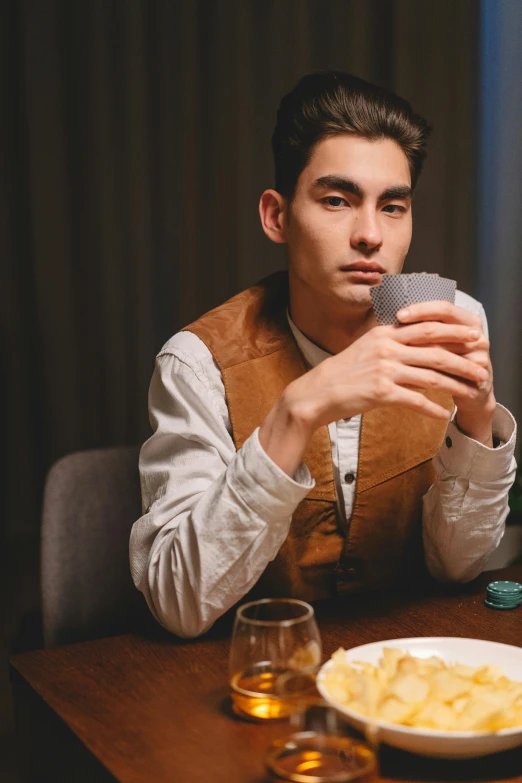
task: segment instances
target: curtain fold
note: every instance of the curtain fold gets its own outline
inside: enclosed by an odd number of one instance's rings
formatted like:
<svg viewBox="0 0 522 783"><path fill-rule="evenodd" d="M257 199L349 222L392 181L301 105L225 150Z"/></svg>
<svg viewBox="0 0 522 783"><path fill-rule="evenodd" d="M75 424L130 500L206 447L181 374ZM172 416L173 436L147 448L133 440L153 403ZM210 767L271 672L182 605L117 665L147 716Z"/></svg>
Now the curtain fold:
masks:
<svg viewBox="0 0 522 783"><path fill-rule="evenodd" d="M427 163L414 202L414 239L407 265L408 271L435 271L456 278L462 290L476 293L475 193L476 183L478 4L473 0L442 0L435 5L408 0L214 0L129 0L108 2L104 0L23 0L1 4L2 94L8 115L0 137L3 266L1 370L5 400L6 514L13 531L37 528L43 476L53 461L72 450L142 442L150 433L147 417L147 391L156 352L178 328L242 288L285 264L284 250L264 238L256 209L261 191L274 184L270 142L279 100L306 71L322 68L340 68L398 91L435 127Z"/></svg>

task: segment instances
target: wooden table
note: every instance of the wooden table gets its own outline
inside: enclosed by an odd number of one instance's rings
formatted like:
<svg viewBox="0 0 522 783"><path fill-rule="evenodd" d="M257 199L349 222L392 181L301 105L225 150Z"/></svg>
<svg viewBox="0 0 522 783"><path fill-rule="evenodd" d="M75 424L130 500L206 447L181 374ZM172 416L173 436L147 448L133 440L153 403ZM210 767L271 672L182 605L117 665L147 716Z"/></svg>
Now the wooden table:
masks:
<svg viewBox="0 0 522 783"><path fill-rule="evenodd" d="M160 631L152 635L128 635L17 655L10 664L20 731L32 732L21 737L28 781L118 781L129 783L261 783L267 780L262 759L271 738L281 732L281 724L253 724L235 717L228 702L227 663L230 626L225 620L202 640L180 641ZM392 638L416 636L465 636L522 645L522 610L492 611L483 605L485 585L494 578L522 579L522 566L485 574L469 585L422 593L412 587L411 594L392 594L350 599L317 606L316 610L326 657L341 645L345 647ZM381 754L381 781L522 781L522 748L472 761L451 761L427 759L384 747ZM70 765L81 756L73 773ZM53 771L42 772L49 764Z"/></svg>

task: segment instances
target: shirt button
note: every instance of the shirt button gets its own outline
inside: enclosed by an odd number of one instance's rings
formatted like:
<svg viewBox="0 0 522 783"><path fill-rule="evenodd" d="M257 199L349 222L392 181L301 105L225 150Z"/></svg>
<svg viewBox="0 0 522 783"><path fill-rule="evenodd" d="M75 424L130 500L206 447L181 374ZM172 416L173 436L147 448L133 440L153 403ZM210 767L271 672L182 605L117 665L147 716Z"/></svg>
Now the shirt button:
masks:
<svg viewBox="0 0 522 783"><path fill-rule="evenodd" d="M355 480L355 475L352 473L346 473L344 477L345 482L348 484L352 484Z"/></svg>
<svg viewBox="0 0 522 783"><path fill-rule="evenodd" d="M448 448L451 448L452 446L452 441L451 437L447 436L445 440L445 443Z"/></svg>

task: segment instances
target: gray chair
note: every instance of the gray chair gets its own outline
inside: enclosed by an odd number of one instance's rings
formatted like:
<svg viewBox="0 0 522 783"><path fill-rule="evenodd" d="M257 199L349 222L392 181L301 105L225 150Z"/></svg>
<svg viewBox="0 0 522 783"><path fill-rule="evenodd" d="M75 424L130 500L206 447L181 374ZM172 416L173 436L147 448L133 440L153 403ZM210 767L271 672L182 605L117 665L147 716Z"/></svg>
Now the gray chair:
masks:
<svg viewBox="0 0 522 783"><path fill-rule="evenodd" d="M47 647L122 633L135 629L148 611L142 595L136 590L131 579L128 552L129 535L133 523L141 514L141 507L138 465L139 447L125 447L73 453L59 460L50 470L46 482L43 507L41 565L42 611L44 642Z"/></svg>

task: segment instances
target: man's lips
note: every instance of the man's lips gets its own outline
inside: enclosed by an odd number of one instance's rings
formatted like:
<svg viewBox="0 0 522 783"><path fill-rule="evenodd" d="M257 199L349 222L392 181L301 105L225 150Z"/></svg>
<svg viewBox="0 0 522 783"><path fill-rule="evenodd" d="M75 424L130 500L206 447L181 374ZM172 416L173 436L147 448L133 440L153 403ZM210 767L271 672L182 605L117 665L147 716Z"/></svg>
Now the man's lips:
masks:
<svg viewBox="0 0 522 783"><path fill-rule="evenodd" d="M379 285L382 281L382 275L385 271L379 263L372 261L360 260L360 261L341 267L341 271L348 274L352 283L360 283L368 285Z"/></svg>
<svg viewBox="0 0 522 783"><path fill-rule="evenodd" d="M376 273L383 274L385 271L383 267L378 263L374 261L368 261L360 260L360 261L341 267L341 271L353 271L369 273Z"/></svg>

